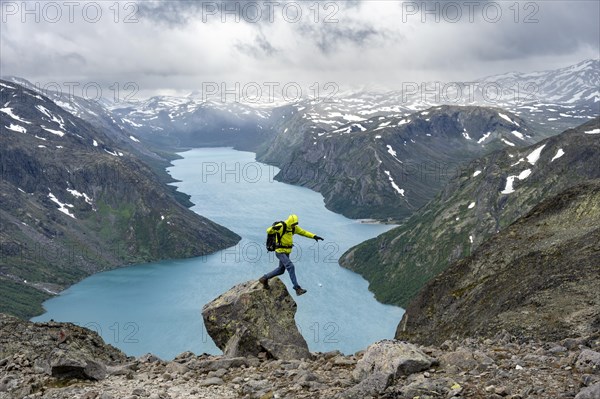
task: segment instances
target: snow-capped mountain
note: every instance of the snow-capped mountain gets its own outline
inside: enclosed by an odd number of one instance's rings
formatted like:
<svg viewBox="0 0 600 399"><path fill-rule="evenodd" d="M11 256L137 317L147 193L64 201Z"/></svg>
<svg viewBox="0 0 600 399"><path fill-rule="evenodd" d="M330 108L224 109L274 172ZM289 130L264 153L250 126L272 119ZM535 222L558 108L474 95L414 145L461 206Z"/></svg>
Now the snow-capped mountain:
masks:
<svg viewBox="0 0 600 399"><path fill-rule="evenodd" d="M570 127L574 127L599 115L600 97L598 90L598 60L588 60L573 66L552 71L523 74L513 73L484 78L477 82L448 85L447 97L452 98L451 92L470 88L472 93L461 96L451 105L438 105L444 99L433 90L424 95L416 87L414 91L379 93L367 92L349 93L323 101L307 100L273 110L271 119L272 141L258 152L259 159L279 166L282 170L278 177L286 182L304 185L322 192L329 208L352 217L405 217L428 201L444 183L439 179L431 184L413 178L412 187L402 187L399 181L406 181L407 174L415 175L415 171L397 170L399 164L418 164L421 169L424 162L458 165L494 150L530 145ZM496 101L489 101L490 87L502 94ZM394 154L395 161L387 165L389 154ZM428 85L428 90L440 84L433 82ZM378 174L378 162L384 171ZM384 143L391 146L386 150Z"/></svg>
<svg viewBox="0 0 600 399"><path fill-rule="evenodd" d="M506 88L518 87L522 89L520 95L515 97L514 102L541 102L551 104L567 104L596 103L600 102L600 60L589 59L568 67L552 70L528 73L521 73L515 72L487 77L477 81L481 83L494 83Z"/></svg>
<svg viewBox="0 0 600 399"><path fill-rule="evenodd" d="M89 99L67 93L43 89L22 78L14 77L8 77L6 81L16 84L16 89L25 88L36 93L42 97L47 98L67 112L91 124L97 131L101 131L109 136L121 148L134 153L142 157L150 160L161 159L157 154L149 150L126 124L112 113L108 107L110 103L102 99L98 100ZM23 91L20 95L27 95L28 91Z"/></svg>
<svg viewBox="0 0 600 399"><path fill-rule="evenodd" d="M157 96L146 100L129 104L125 107L113 108L112 112L116 119L137 135L156 144L165 145L171 148L218 145L231 145L240 148L252 148L259 140L266 126L271 111L257 108L235 102L223 102L212 100L206 100L192 96L183 97L163 96Z"/></svg>
<svg viewBox="0 0 600 399"><path fill-rule="evenodd" d="M340 127L328 130L307 121L306 114L292 107L283 122L284 130L273 140L272 144L257 154L257 159L277 165L281 170L276 178L285 182L309 187L322 193L327 207L346 216L358 218L390 218L397 220L407 217L430 200L453 174L462 168L471 160L498 149L527 146L541 139L539 133L528 125L526 121L511 113L497 108L466 106L437 106L405 116L395 116L394 112L387 116L377 115L361 121L348 122Z"/></svg>
<svg viewBox="0 0 600 399"><path fill-rule="evenodd" d="M500 87L505 90L502 101L498 101L497 106L508 109L521 116L540 125L545 131L557 133L567 128L576 126L599 115L600 111L600 59L593 60L589 59L568 67L552 70L528 73L509 73L501 75L492 76L478 80L479 87L495 88Z"/></svg>
<svg viewBox="0 0 600 399"><path fill-rule="evenodd" d="M491 76L469 82L437 82L407 83L404 91L376 92L348 92L333 98L325 98L320 101L307 101L297 104L299 110L306 113L305 118L314 123L315 127L330 130L338 129L350 122L362 123L375 116L400 117L438 105L473 105L500 108L510 111L528 121L540 125L542 131L546 131L548 135L555 134L568 127L574 127L600 114L600 60L585 60L575 65L555 70L527 73L510 73ZM359 125L350 131L363 131Z"/></svg>
<svg viewBox="0 0 600 399"><path fill-rule="evenodd" d="M506 109L535 125L548 136L578 125L600 114L600 60L584 60L578 64L555 70L525 73L514 72L477 79L470 82L437 82L407 83L403 91L376 92L372 91L344 91L332 96L325 94L321 98L306 99L282 106L280 99L261 104L227 101L214 97L206 98L205 93L196 91L185 97L157 96L142 101L114 104L51 92L42 92L72 114L111 131L133 144L139 140L163 147L176 148L209 145L232 145L238 148L254 149L289 128L283 124L291 105L314 130L325 131L363 132L379 126L370 122L379 118L401 118L437 105L474 105ZM18 78L10 80L36 91L33 85Z"/></svg>

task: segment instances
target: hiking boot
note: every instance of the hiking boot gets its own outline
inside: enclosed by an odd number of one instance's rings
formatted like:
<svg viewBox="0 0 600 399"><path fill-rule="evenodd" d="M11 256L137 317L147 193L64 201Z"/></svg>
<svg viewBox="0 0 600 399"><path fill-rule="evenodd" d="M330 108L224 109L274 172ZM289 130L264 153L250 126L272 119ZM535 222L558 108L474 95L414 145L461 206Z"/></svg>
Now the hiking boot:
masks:
<svg viewBox="0 0 600 399"><path fill-rule="evenodd" d="M264 289L269 289L268 280L263 275L258 281L262 284Z"/></svg>
<svg viewBox="0 0 600 399"><path fill-rule="evenodd" d="M300 296L306 293L308 291L300 287L299 287L295 289L296 294L299 296Z"/></svg>

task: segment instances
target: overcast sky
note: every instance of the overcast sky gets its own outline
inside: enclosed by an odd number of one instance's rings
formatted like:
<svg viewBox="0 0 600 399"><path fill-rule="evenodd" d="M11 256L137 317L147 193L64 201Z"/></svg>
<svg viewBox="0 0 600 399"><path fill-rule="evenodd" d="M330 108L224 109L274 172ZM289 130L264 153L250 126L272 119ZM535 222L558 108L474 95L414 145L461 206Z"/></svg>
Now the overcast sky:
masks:
<svg viewBox="0 0 600 399"><path fill-rule="evenodd" d="M322 90L328 81L342 88L375 87L383 89L398 89L405 82L472 80L479 77L512 71L525 72L557 68L600 56L600 1L538 1L534 2L448 1L409 2L368 0L360 1L227 1L226 8L212 1L124 2L107 1L87 2L39 1L29 2L1 0L1 75L17 75L42 84L50 82L77 82L81 85L96 81L104 87L114 82L124 90L128 82L135 82L141 91L135 95L144 97L155 94L186 94L212 83L232 85L253 82L266 88L275 81L282 86L294 81L304 86L316 83Z"/></svg>

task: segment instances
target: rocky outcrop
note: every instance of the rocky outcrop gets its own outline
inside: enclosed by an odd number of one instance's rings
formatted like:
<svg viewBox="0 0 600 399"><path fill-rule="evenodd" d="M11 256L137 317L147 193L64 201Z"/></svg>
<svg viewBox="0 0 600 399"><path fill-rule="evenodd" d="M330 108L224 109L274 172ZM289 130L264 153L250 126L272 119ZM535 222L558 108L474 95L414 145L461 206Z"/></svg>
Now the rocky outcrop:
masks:
<svg viewBox="0 0 600 399"><path fill-rule="evenodd" d="M57 379L80 379L98 381L107 377L107 366L124 363L127 358L121 351L105 343L95 332L72 324L51 322L33 324L5 314L0 314L0 358L0 362L8 373L2 380L0 386L0 399L2 392L8 390L8 386L13 386L10 381L15 380L14 375L23 369L31 368L35 374L42 374ZM16 397L17 393L25 395L34 388L36 384L32 386L16 386L12 392Z"/></svg>
<svg viewBox="0 0 600 399"><path fill-rule="evenodd" d="M486 242L471 256L454 264L426 285L413 302L409 305L396 333L397 338L408 339L426 344L438 343L455 336L491 336L503 329L517 336L549 340L558 340L573 336L589 335L600 330L600 270L598 260L600 249L600 179L569 189L542 202L528 214ZM584 351L582 363L596 364L600 368L600 358L589 356Z"/></svg>
<svg viewBox="0 0 600 399"><path fill-rule="evenodd" d="M198 355L186 351L168 362L149 354L136 358L126 358L122 353L107 345L93 332L67 323L30 323L0 314L0 399L233 399L237 398L260 399L270 398L313 399L351 398L410 399L468 398L473 399L538 399L561 398L596 399L600 383L600 371L593 365L600 353L600 335L572 338L556 342L531 340L523 342L505 332L486 339L448 340L438 346L427 347L392 341L382 341L359 353L344 356L341 352L314 353L311 359L276 360L263 357L234 357ZM106 366L106 377L99 380L88 379L76 374L51 375L41 366L53 350L77 353Z"/></svg>
<svg viewBox="0 0 600 399"><path fill-rule="evenodd" d="M260 283L253 281L246 282L236 286L204 306L202 313L207 331L217 346L228 356L234 357L241 356L258 356L262 354L272 358L285 360L307 358L311 357L306 342L298 330L294 318L297 306L284 284L277 278L270 280L270 289L265 290Z"/></svg>

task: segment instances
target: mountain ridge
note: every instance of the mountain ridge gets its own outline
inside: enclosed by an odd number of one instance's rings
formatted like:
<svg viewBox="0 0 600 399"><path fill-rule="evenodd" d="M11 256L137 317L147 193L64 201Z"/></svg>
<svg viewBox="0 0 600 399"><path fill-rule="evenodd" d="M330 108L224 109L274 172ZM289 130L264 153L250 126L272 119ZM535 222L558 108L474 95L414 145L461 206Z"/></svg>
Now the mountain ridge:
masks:
<svg viewBox="0 0 600 399"><path fill-rule="evenodd" d="M40 313L42 299L93 273L122 265L171 258L199 256L232 246L239 240L239 236L184 207L148 166L131 153L119 147L108 133L69 113L46 97L10 82L0 81L2 101L0 131L0 271L0 286L12 295L2 302L1 311L12 311L24 317Z"/></svg>
<svg viewBox="0 0 600 399"><path fill-rule="evenodd" d="M450 263L470 254L474 249L488 238L513 222L545 198L580 182L600 177L600 143L597 135L586 133L600 131L600 118L523 149L511 148L493 153L472 163L444 187L433 200L414 214L402 225L350 249L339 259L341 265L362 275L370 282L370 289L381 302L406 306L424 284L447 267Z"/></svg>
<svg viewBox="0 0 600 399"><path fill-rule="evenodd" d="M279 135L267 150L257 155L258 160L278 166L281 170L275 179L288 183L305 186L323 194L327 207L348 217L402 220L427 203L456 171L469 161L499 148L528 145L539 139L539 133L531 128L524 120L509 112L500 109L469 106L437 106L402 117L374 117L362 122L349 123L333 131L324 131L304 122L306 113L293 112L285 126L291 130Z"/></svg>
<svg viewBox="0 0 600 399"><path fill-rule="evenodd" d="M582 123L582 119L598 116L600 112L600 59L587 59L576 64L552 70L522 73L514 72L474 79L468 82L408 82L405 90L379 92L366 90L340 92L333 96L300 99L286 105L275 101L264 104L248 102L230 101L225 98L213 98L201 93L181 97L171 96L155 96L148 99L115 103L102 99L97 102L113 116L113 123L160 148L179 149L196 146L233 146L242 149L255 151L263 142L271 139L271 135L266 132L277 120L268 120L273 110L294 105L300 108L320 104L310 118L315 125L325 128L336 128L354 119L365 120L376 115L401 117L438 105L473 105L503 108L526 119L548 134L554 134ZM31 88L48 95L52 94L28 82ZM433 87L433 100L424 89L429 86ZM84 104L76 101L74 112ZM6 77L18 83L20 78ZM70 97L61 93L63 100ZM179 133L171 134L166 131L171 130ZM246 128L247 134L240 134Z"/></svg>
<svg viewBox="0 0 600 399"><path fill-rule="evenodd" d="M409 305L396 333L397 339L408 339L425 344L442 343L445 339L472 336L491 337L502 329L525 340L532 337L547 340L563 339L597 332L600 325L600 273L597 256L600 250L600 178L574 186L542 201L529 212L476 249L473 254L453 264L426 284Z"/></svg>

